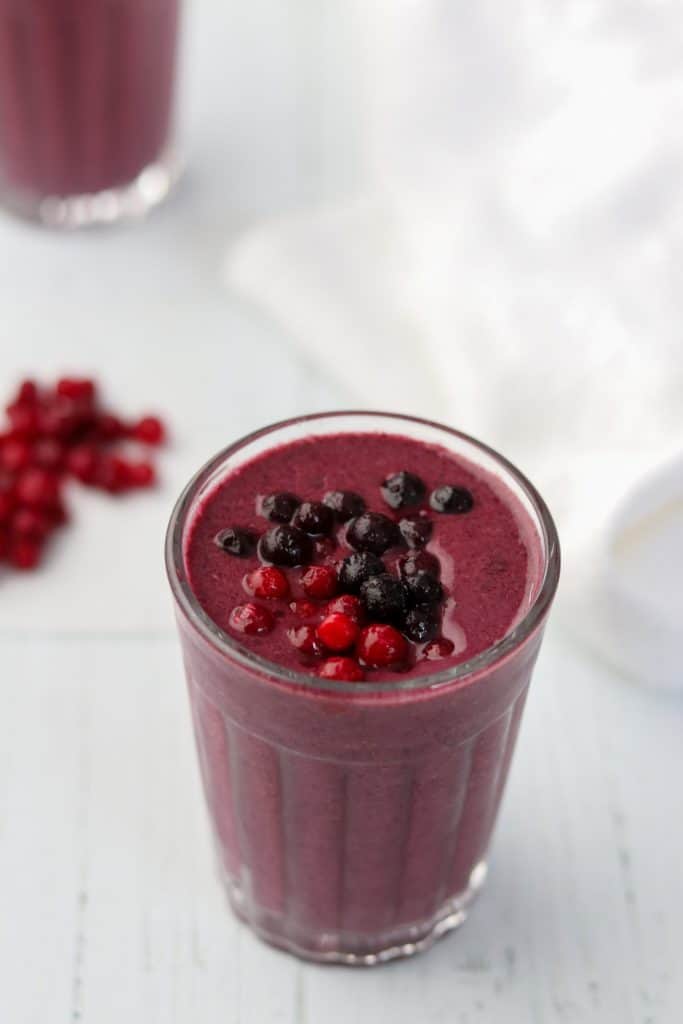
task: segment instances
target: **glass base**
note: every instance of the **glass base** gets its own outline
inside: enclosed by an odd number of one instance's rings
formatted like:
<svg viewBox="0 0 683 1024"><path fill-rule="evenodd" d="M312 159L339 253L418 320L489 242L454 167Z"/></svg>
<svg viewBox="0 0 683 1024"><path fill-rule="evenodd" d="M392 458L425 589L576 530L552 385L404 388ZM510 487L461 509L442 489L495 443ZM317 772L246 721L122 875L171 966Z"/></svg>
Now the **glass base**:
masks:
<svg viewBox="0 0 683 1024"><path fill-rule="evenodd" d="M174 150L169 148L127 184L95 193L69 196L57 196L39 197L3 183L0 187L0 201L4 207L14 214L52 228L71 230L86 227L108 225L141 218L167 198L180 177L182 166Z"/></svg>
<svg viewBox="0 0 683 1024"><path fill-rule="evenodd" d="M464 923L470 905L484 884L487 872L486 862L482 860L472 869L468 886L462 893L450 898L429 919L405 924L395 929L389 929L376 936L350 934L345 932L306 934L296 928L292 928L284 915L278 915L251 907L242 887L232 879L225 879L230 904L235 914L252 929L259 938L268 943L306 960L317 962L353 966L372 966L411 956L427 950L440 938Z"/></svg>

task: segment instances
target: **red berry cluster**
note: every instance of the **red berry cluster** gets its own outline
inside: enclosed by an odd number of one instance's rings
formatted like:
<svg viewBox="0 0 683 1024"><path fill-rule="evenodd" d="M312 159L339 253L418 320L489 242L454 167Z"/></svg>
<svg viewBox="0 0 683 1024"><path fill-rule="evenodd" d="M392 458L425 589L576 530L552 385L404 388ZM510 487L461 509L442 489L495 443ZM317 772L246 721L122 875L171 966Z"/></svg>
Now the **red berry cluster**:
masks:
<svg viewBox="0 0 683 1024"><path fill-rule="evenodd" d="M6 408L7 422L0 436L0 559L19 569L31 569L39 565L48 536L68 519L63 500L64 483L70 476L89 486L114 494L151 486L155 481L155 469L150 461L132 461L122 455L117 443L131 441L147 446L163 444L165 432L162 422L156 416L146 416L130 424L101 406L95 381L85 378L64 377L53 387L40 388L33 379L22 382Z"/></svg>

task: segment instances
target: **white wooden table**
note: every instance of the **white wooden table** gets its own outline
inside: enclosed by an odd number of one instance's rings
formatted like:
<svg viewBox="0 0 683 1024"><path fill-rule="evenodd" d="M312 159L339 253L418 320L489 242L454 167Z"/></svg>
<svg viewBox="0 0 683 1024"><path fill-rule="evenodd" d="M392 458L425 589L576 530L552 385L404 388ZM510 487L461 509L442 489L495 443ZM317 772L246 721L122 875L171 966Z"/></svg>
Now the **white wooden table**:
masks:
<svg viewBox="0 0 683 1024"><path fill-rule="evenodd" d="M558 624L551 628L538 669L495 842L489 883L465 927L422 958L369 972L307 966L260 944L231 917L214 873L169 602L161 565L162 533L171 503L188 474L217 447L252 427L297 412L343 405L349 399L333 381L302 362L275 329L226 297L219 284L219 261L230 232L257 213L309 199L339 184L349 167L323 168L310 138L317 110L305 108L300 52L318 32L320 61L331 27L312 2L229 4L198 0L190 48L198 60L190 100L194 170L174 204L136 230L65 239L0 222L1 394L21 371L95 370L107 384L114 402L134 412L151 404L169 415L176 441L163 460L164 487L120 506L108 499L73 492L74 528L64 531L40 576L0 578L1 697L0 734L0 1021L4 1024L348 1024L434 1024L599 1022L603 1024L678 1024L683 1006L683 703L627 685L575 648ZM257 43L267 49L266 75L248 55Z"/></svg>

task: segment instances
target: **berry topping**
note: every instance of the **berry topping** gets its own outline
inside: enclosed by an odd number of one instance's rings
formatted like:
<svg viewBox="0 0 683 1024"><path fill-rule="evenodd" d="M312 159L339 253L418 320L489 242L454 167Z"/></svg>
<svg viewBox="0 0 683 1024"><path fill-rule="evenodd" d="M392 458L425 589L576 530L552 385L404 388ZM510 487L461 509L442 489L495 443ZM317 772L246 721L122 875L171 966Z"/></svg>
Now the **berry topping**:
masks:
<svg viewBox="0 0 683 1024"><path fill-rule="evenodd" d="M291 611L299 617L303 619L315 617L319 612L319 608L310 601L304 600L296 600L291 602L289 606Z"/></svg>
<svg viewBox="0 0 683 1024"><path fill-rule="evenodd" d="M363 670L355 660L349 657L333 657L327 659L322 665L317 674L322 678L341 681L360 682L365 678Z"/></svg>
<svg viewBox="0 0 683 1024"><path fill-rule="evenodd" d="M323 654L323 647L317 637L315 628L310 625L301 625L303 626L293 627L287 630L287 636L290 642L296 649L305 654Z"/></svg>
<svg viewBox="0 0 683 1024"><path fill-rule="evenodd" d="M404 584L409 602L413 606L437 604L443 598L443 587L437 578L427 571L420 570L405 579Z"/></svg>
<svg viewBox="0 0 683 1024"><path fill-rule="evenodd" d="M317 537L314 542L314 549L316 558L323 560L328 560L337 547L336 541L331 537Z"/></svg>
<svg viewBox="0 0 683 1024"><path fill-rule="evenodd" d="M379 556L391 547L400 544L401 536L397 525L386 516L380 513L367 512L351 521L347 531L347 539L349 544L357 550L369 552Z"/></svg>
<svg viewBox="0 0 683 1024"><path fill-rule="evenodd" d="M415 642L422 643L432 640L437 636L440 630L440 618L432 607L417 607L408 612L405 620L404 631L409 638Z"/></svg>
<svg viewBox="0 0 683 1024"><path fill-rule="evenodd" d="M261 635L270 632L276 622L269 610L253 603L246 603L237 606L232 610L229 620L231 626L235 631L249 635Z"/></svg>
<svg viewBox="0 0 683 1024"><path fill-rule="evenodd" d="M335 598L326 605L325 614L339 613L343 614L360 624L364 619L363 607L358 597L350 594L342 594Z"/></svg>
<svg viewBox="0 0 683 1024"><path fill-rule="evenodd" d="M247 593L253 596L265 599L285 599L289 594L289 582L282 571L272 566L262 566L246 574L243 580L243 586Z"/></svg>
<svg viewBox="0 0 683 1024"><path fill-rule="evenodd" d="M288 492L281 492L268 495L261 501L260 514L270 521L281 523L289 523L300 502L297 496Z"/></svg>
<svg viewBox="0 0 683 1024"><path fill-rule="evenodd" d="M335 569L331 566L320 566L314 565L305 570L301 577L301 582L304 592L310 597L316 599L324 599L332 597L337 589L337 575Z"/></svg>
<svg viewBox="0 0 683 1024"><path fill-rule="evenodd" d="M145 416L138 421L132 428L131 433L134 439L142 443L149 445L159 445L163 443L166 436L166 432L162 422L157 416Z"/></svg>
<svg viewBox="0 0 683 1024"><path fill-rule="evenodd" d="M365 510L366 504L363 498L355 492L347 491L332 491L325 494L323 500L324 504L330 508L339 522L345 522L352 518L361 515Z"/></svg>
<svg viewBox="0 0 683 1024"><path fill-rule="evenodd" d="M327 649L334 651L343 651L349 649L357 639L359 632L359 627L356 621L343 613L331 613L324 618L317 628L317 636Z"/></svg>
<svg viewBox="0 0 683 1024"><path fill-rule="evenodd" d="M428 643L423 652L423 656L428 660L438 660L447 657L453 653L454 649L454 644L449 640L445 638L439 638Z"/></svg>
<svg viewBox="0 0 683 1024"><path fill-rule="evenodd" d="M215 536L214 540L215 544L228 554L239 557L247 557L252 554L256 546L257 539L255 533L250 530L236 526L232 526L222 530Z"/></svg>
<svg viewBox="0 0 683 1024"><path fill-rule="evenodd" d="M427 572L434 577L438 578L440 574L440 564L435 555L425 551L416 551L399 560L399 572L402 578L406 579L420 572Z"/></svg>
<svg viewBox="0 0 683 1024"><path fill-rule="evenodd" d="M321 502L303 502L296 511L292 519L292 525L312 536L319 536L329 534L334 525L334 514L330 508Z"/></svg>
<svg viewBox="0 0 683 1024"><path fill-rule="evenodd" d="M400 520L399 524L399 528L404 541L410 548L420 548L427 544L432 534L433 528L433 523L426 515L411 515Z"/></svg>
<svg viewBox="0 0 683 1024"><path fill-rule="evenodd" d="M474 503L472 495L469 490L451 485L442 485L434 490L430 496L430 505L436 511L441 513L462 514L470 511Z"/></svg>
<svg viewBox="0 0 683 1024"><path fill-rule="evenodd" d="M409 651L408 643L401 633L391 626L384 624L374 624L364 628L361 632L358 640L356 649L360 660L370 667L377 668L401 665L407 660Z"/></svg>
<svg viewBox="0 0 683 1024"><path fill-rule="evenodd" d="M261 537L258 547L259 554L262 560L278 565L291 566L303 565L311 560L312 544L310 539L304 532L293 526L281 525L273 528Z"/></svg>
<svg viewBox="0 0 683 1024"><path fill-rule="evenodd" d="M425 485L419 477L407 471L401 471L386 478L381 485L382 496L388 505L394 510L409 506L419 505L425 495Z"/></svg>
<svg viewBox="0 0 683 1024"><path fill-rule="evenodd" d="M369 618L381 622L392 622L396 624L402 623L406 610L406 597L403 583L387 573L370 578L362 584L360 593L363 606Z"/></svg>
<svg viewBox="0 0 683 1024"><path fill-rule="evenodd" d="M385 566L381 559L375 555L368 552L350 554L341 564L339 571L339 580L342 588L352 593L359 593L361 586L365 581L386 571Z"/></svg>

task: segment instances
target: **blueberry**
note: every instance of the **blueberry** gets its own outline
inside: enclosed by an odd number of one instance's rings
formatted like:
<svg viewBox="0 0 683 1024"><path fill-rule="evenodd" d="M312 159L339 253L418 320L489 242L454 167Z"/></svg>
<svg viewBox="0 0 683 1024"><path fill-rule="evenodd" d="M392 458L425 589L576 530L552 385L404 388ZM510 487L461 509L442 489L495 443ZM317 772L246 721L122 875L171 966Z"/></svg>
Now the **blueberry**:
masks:
<svg viewBox="0 0 683 1024"><path fill-rule="evenodd" d="M460 514L469 512L473 506L474 502L471 492L465 488L448 485L442 485L434 490L430 496L430 505L436 511L442 513Z"/></svg>
<svg viewBox="0 0 683 1024"><path fill-rule="evenodd" d="M400 543L401 537L398 527L392 520L380 513L367 512L352 520L347 532L347 539L350 545L360 551L368 551L378 555L383 554L387 549Z"/></svg>
<svg viewBox="0 0 683 1024"><path fill-rule="evenodd" d="M431 520L425 516L413 515L401 519L399 523L399 528L405 542L412 548L416 548L423 547L430 539L433 529L433 524Z"/></svg>
<svg viewBox="0 0 683 1024"><path fill-rule="evenodd" d="M261 514L270 521L282 523L289 523L300 502L299 498L294 494L287 492L281 492L268 495L261 501Z"/></svg>
<svg viewBox="0 0 683 1024"><path fill-rule="evenodd" d="M349 491L330 491L323 497L323 503L333 511L338 521L345 522L352 518L360 515L365 511L366 505L365 501L359 494Z"/></svg>
<svg viewBox="0 0 683 1024"><path fill-rule="evenodd" d="M406 506L412 506L420 504L425 495L425 485L419 477L406 471L401 471L386 478L381 485L381 491L384 499L392 509L399 509Z"/></svg>
<svg viewBox="0 0 683 1024"><path fill-rule="evenodd" d="M270 530L260 538L258 548L260 557L263 561L277 565L290 566L302 565L308 563L311 559L313 545L309 537L296 527L287 525L279 525Z"/></svg>
<svg viewBox="0 0 683 1024"><path fill-rule="evenodd" d="M418 643L426 643L438 636L440 629L439 617L433 608L418 607L409 611L405 619L403 630L410 639Z"/></svg>
<svg viewBox="0 0 683 1024"><path fill-rule="evenodd" d="M407 579L420 572L426 572L438 579L440 572L440 564L436 556L428 552L420 550L412 552L399 561L399 572L402 578Z"/></svg>
<svg viewBox="0 0 683 1024"><path fill-rule="evenodd" d="M367 579L362 585L360 591L361 600L370 619L375 622L402 624L406 611L406 595L402 581L387 573Z"/></svg>
<svg viewBox="0 0 683 1024"><path fill-rule="evenodd" d="M229 554L239 557L247 557L252 554L256 546L257 536L253 531L239 527L233 526L225 529L221 531L215 536L214 541L222 550Z"/></svg>
<svg viewBox="0 0 683 1024"><path fill-rule="evenodd" d="M331 509L321 502L303 502L297 509L292 519L292 525L302 530L307 534L314 536L319 536L329 534L334 526L334 515Z"/></svg>
<svg viewBox="0 0 683 1024"><path fill-rule="evenodd" d="M427 571L421 570L405 579L404 583L409 601L412 606L431 605L438 603L443 598L443 588L438 579Z"/></svg>
<svg viewBox="0 0 683 1024"><path fill-rule="evenodd" d="M359 593L362 584L373 576L377 576L385 572L385 566L380 558L368 552L354 553L345 558L341 564L339 571L339 578L341 589L350 593Z"/></svg>

